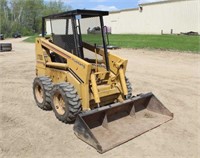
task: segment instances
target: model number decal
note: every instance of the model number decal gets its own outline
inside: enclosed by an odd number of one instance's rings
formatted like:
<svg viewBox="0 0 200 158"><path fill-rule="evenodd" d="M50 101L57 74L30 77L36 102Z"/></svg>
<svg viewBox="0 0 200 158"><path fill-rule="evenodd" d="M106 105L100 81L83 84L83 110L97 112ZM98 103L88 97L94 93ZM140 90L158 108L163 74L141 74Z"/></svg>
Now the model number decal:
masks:
<svg viewBox="0 0 200 158"><path fill-rule="evenodd" d="M81 66L85 69L85 65L78 61L72 58L73 61L77 64Z"/></svg>

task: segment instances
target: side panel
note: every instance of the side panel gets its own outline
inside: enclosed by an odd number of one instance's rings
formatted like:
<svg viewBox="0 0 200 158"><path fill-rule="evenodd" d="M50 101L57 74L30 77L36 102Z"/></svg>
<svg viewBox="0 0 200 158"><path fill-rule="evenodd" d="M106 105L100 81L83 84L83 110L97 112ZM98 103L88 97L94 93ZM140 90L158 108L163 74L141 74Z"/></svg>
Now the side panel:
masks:
<svg viewBox="0 0 200 158"><path fill-rule="evenodd" d="M81 79L83 83L88 84L90 76L92 65L89 63L72 54L61 48L52 43L47 40L43 38L40 38L42 46L54 52L67 60L67 65L74 73L75 74Z"/></svg>
<svg viewBox="0 0 200 158"><path fill-rule="evenodd" d="M74 84L74 86L78 93L81 98L82 98L81 88L81 84L80 83L71 73L67 71L61 70L50 68L46 68L45 75L48 76L52 79L53 83L57 84L55 83L70 82L73 86Z"/></svg>
<svg viewBox="0 0 200 158"><path fill-rule="evenodd" d="M69 82L73 84L77 91L82 101L82 110L90 110L89 99L90 101L89 92L89 85L90 75L92 67L92 65L77 57L70 53L51 43L46 39L44 38L37 38L35 43L36 47L35 49L36 55L36 75L39 76L48 76L52 79L53 83ZM65 70L58 69L51 67L49 67L48 63L52 63L50 57L50 51L54 52L66 59L67 61ZM66 70L69 66L70 70ZM78 79L77 79L74 75L78 77L80 78Z"/></svg>
<svg viewBox="0 0 200 158"><path fill-rule="evenodd" d="M78 94L80 97L82 105L82 109L83 111L88 110L90 110L89 101L89 86L90 85L81 83L68 71L61 70L50 68L46 68L46 70L45 75L50 77L53 81L53 83L56 83L69 82L74 85L75 89L77 90Z"/></svg>
<svg viewBox="0 0 200 158"><path fill-rule="evenodd" d="M42 75L48 76L52 79L53 83L56 83L69 82L74 86L77 91L77 92L80 97L82 105L82 110L85 111L90 110L90 106L89 101L90 101L89 94L89 85L87 84L80 83L69 71L59 70L60 69L48 68L48 67L44 69L39 68L38 76L44 76Z"/></svg>
<svg viewBox="0 0 200 158"><path fill-rule="evenodd" d="M41 44L41 41L36 39L35 44L35 48L36 62L36 76L40 75L44 75L45 73L45 69L46 65L45 67L44 51Z"/></svg>

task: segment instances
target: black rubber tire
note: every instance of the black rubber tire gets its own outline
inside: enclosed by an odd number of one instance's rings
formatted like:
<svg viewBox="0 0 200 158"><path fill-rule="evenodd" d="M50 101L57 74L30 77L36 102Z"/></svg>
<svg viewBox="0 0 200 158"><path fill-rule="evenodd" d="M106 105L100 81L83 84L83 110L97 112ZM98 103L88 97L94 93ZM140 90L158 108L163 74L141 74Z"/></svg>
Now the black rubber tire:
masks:
<svg viewBox="0 0 200 158"><path fill-rule="evenodd" d="M52 110L51 101L51 97L50 99L51 94L50 93L53 87L53 85L51 79L49 77L45 77L45 76L43 77L37 77L34 79L33 86L33 90L34 98L38 107L44 110ZM38 87L35 86L40 86L43 94L43 98L41 102L37 99L36 95L36 91L34 90Z"/></svg>
<svg viewBox="0 0 200 158"><path fill-rule="evenodd" d="M1 52L6 51L11 51L12 49L12 44L10 43L0 43L0 50Z"/></svg>
<svg viewBox="0 0 200 158"><path fill-rule="evenodd" d="M132 85L128 78L126 76L125 78L128 92L128 96L127 94L126 99L128 99L132 98Z"/></svg>
<svg viewBox="0 0 200 158"><path fill-rule="evenodd" d="M81 104L79 95L78 95L76 90L73 85L67 82L66 83L62 83L55 85L54 86L51 93L51 104L56 117L57 117L57 119L65 123L71 123L75 121L76 117L81 111ZM57 108L54 102L54 96L59 95L57 94L61 95L61 96L64 101L64 112L63 114L59 114L56 109Z"/></svg>

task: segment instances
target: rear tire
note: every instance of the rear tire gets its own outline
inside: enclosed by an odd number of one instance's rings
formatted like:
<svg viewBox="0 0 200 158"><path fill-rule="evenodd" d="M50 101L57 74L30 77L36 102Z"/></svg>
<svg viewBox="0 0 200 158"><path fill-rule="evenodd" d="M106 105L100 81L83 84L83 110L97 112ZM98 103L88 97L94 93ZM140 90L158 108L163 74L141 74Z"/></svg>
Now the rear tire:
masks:
<svg viewBox="0 0 200 158"><path fill-rule="evenodd" d="M128 93L126 97L126 99L128 99L132 98L132 85L128 78L126 76L125 78L127 87Z"/></svg>
<svg viewBox="0 0 200 158"><path fill-rule="evenodd" d="M77 92L72 84L71 84L67 82L65 83L63 83L55 85L54 86L51 93L51 104L56 117L57 117L57 119L65 123L69 123L73 122L76 118L76 116L80 113L81 109L80 97L78 96Z"/></svg>
<svg viewBox="0 0 200 158"><path fill-rule="evenodd" d="M36 102L37 106L44 110L52 110L51 104L50 93L53 87L52 83L50 78L46 77L37 77L34 79L33 86L33 90L34 98Z"/></svg>

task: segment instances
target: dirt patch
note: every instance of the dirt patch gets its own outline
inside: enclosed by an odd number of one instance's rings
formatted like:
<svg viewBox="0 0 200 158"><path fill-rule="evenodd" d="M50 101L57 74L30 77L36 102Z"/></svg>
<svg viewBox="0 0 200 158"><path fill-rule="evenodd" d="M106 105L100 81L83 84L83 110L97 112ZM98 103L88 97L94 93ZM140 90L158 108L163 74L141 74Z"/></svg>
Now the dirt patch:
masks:
<svg viewBox="0 0 200 158"><path fill-rule="evenodd" d="M200 111L200 55L175 52L165 52L163 51L123 49L115 50L112 52L129 60L126 74L133 85L133 93L136 94L152 91L175 116L173 120L126 143L102 155L101 155L94 149L77 138L73 132L73 125L63 124L56 119L52 111L43 111L36 106L33 98L32 89L32 83L35 76L35 63L34 44L22 42L22 39L9 39L4 42L11 42L14 48L11 52L0 53L0 117L0 157L18 157L23 158L48 157L54 157L58 158L65 157L91 157L96 158L101 157L118 158L136 158L143 157L147 158L185 157L200 157L199 149L200 143L200 139L199 135L200 131L199 115Z"/></svg>

